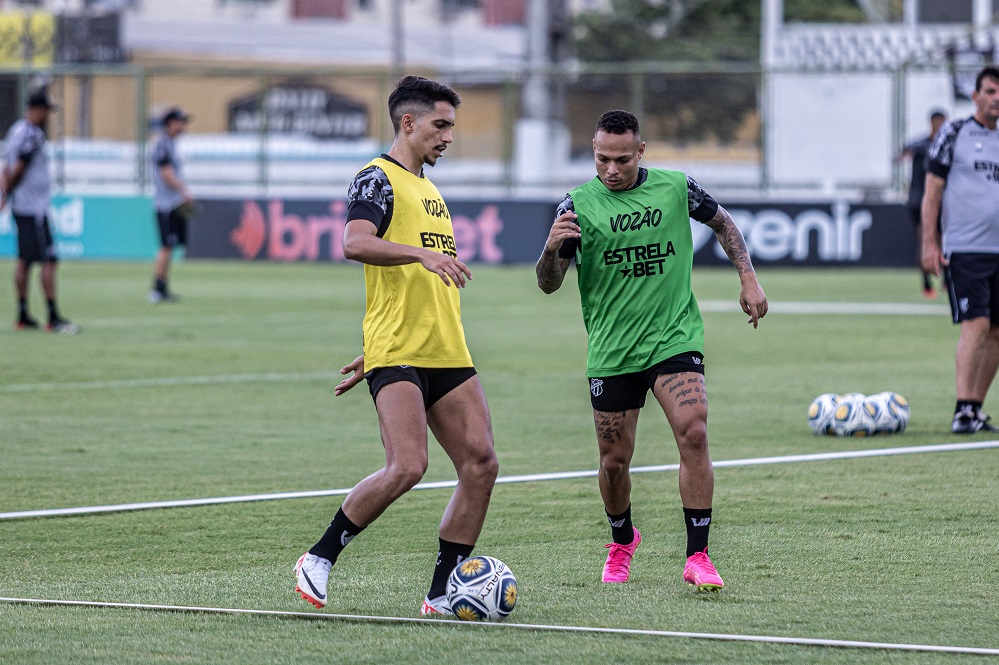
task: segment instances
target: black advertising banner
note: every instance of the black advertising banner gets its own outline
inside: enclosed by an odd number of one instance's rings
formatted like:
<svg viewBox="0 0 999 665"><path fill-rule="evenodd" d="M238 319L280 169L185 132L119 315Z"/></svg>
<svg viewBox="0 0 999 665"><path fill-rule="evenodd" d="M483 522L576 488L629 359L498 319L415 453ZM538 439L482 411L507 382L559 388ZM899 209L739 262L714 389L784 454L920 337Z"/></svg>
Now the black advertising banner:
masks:
<svg viewBox="0 0 999 665"><path fill-rule="evenodd" d="M916 265L916 236L908 209L902 204L884 204L854 205L844 201L829 203L790 203L780 202L723 204L730 213L745 237L750 254L755 266L822 266L907 267ZM695 265L722 265L730 262L708 228L695 222L691 225L695 244Z"/></svg>
<svg viewBox="0 0 999 665"><path fill-rule="evenodd" d="M262 130L262 125L266 120L266 130L272 134L305 134L324 139L361 139L368 135L368 111L366 105L319 86L290 83L268 88L262 101L257 94L246 96L231 102L229 110L229 132L257 134ZM265 109L266 114L261 112L261 106Z"/></svg>
<svg viewBox="0 0 999 665"><path fill-rule="evenodd" d="M199 212L190 223L187 256L193 258L227 258L251 260L298 261L344 261L342 246L346 208L346 200L298 200L274 198L266 200L209 199L200 201ZM556 208L556 204L515 201L490 202L456 200L448 203L457 253L463 261L491 263L534 263L539 256Z"/></svg>
<svg viewBox="0 0 999 665"><path fill-rule="evenodd" d="M725 205L742 231L755 266L831 266L904 267L916 265L916 239L908 210L901 204L856 205L845 202L821 203L771 202L763 203L732 203ZM340 199L330 200L273 198L269 199L203 199L189 230L188 257L284 261L344 261L342 246L347 201ZM536 263L559 202L458 200L448 202L458 255L464 261L486 263ZM724 265L729 261L709 228L697 222L690 222L695 251L694 265Z"/></svg>

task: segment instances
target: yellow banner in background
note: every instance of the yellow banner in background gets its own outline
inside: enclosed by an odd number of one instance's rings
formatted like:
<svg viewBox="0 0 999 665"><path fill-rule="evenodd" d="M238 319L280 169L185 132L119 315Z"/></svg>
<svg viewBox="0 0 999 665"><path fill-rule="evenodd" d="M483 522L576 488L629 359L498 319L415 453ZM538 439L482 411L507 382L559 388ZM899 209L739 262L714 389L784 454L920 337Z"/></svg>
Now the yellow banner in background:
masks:
<svg viewBox="0 0 999 665"><path fill-rule="evenodd" d="M34 66L49 66L54 63L55 41L55 16L47 12L0 12L0 66L15 66L28 64Z"/></svg>

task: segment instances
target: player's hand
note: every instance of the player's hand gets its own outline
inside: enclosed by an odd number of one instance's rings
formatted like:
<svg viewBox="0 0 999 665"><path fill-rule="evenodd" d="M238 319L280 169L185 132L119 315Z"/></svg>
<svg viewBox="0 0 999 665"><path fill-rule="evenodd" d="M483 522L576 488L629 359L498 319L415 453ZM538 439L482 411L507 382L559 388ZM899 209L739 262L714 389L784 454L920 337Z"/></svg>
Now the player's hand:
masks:
<svg viewBox="0 0 999 665"><path fill-rule="evenodd" d="M352 362L340 370L340 374L347 374L352 372L352 375L345 378L334 388L334 395L339 396L347 392L364 379L364 356L360 355Z"/></svg>
<svg viewBox="0 0 999 665"><path fill-rule="evenodd" d="M750 316L748 323L753 324L754 329L757 328L759 320L765 316L768 310L768 303L764 291L755 277L751 280L746 280L743 284L740 295L740 304L744 312Z"/></svg>
<svg viewBox="0 0 999 665"><path fill-rule="evenodd" d="M472 275L468 267L458 259L445 254L427 250L420 259L421 265L429 271L439 275L445 284L449 286L453 283L459 287L466 287L466 278L470 280Z"/></svg>
<svg viewBox="0 0 999 665"><path fill-rule="evenodd" d="M556 219L551 228L549 234L545 247L545 251L550 254L558 251L565 240L572 238L579 238L581 235L579 226L576 221L577 217L576 212L568 211Z"/></svg>
<svg viewBox="0 0 999 665"><path fill-rule="evenodd" d="M939 276L941 271L941 266L949 265L949 260L943 256L939 245L932 245L924 243L921 256L921 267L924 272L931 274L935 276Z"/></svg>

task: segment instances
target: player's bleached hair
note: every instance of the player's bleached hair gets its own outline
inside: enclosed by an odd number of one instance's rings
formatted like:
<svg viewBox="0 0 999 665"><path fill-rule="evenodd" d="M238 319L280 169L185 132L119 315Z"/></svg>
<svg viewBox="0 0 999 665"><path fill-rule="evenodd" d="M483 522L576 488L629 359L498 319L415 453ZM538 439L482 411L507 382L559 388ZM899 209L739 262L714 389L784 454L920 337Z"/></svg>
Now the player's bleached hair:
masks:
<svg viewBox="0 0 999 665"><path fill-rule="evenodd" d="M395 132L399 132L403 115L410 114L418 116L432 111L437 102L447 102L456 109L461 103L459 95L451 88L446 85L418 76L409 75L404 77L398 81L388 100L388 105L390 116Z"/></svg>
<svg viewBox="0 0 999 665"><path fill-rule="evenodd" d="M976 79L975 92L981 92L982 83L985 78L990 78L999 83L999 68L992 66L987 66L978 72Z"/></svg>
<svg viewBox="0 0 999 665"><path fill-rule="evenodd" d="M627 111L621 110L613 110L605 112L598 120L596 131L603 131L607 133L619 135L631 132L637 137L639 136L639 123L637 117L633 114Z"/></svg>

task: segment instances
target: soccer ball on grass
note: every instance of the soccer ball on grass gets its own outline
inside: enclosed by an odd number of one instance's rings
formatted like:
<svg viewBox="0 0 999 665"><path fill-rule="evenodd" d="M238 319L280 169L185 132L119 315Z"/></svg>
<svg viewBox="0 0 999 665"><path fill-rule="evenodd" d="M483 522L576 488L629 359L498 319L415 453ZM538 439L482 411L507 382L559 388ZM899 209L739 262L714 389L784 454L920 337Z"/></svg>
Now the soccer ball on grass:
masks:
<svg viewBox="0 0 999 665"><path fill-rule="evenodd" d="M840 396L833 393L825 393L817 397L811 404L808 411L808 420L810 428L817 434L833 434L832 423Z"/></svg>
<svg viewBox="0 0 999 665"><path fill-rule="evenodd" d="M495 558L486 556L474 556L458 564L449 577L447 585L447 599L452 612L456 618L466 621L497 621L505 619L513 610L517 600L517 583L511 570L501 561Z"/></svg>
<svg viewBox="0 0 999 665"><path fill-rule="evenodd" d="M842 396L837 405L832 424L834 433L838 436L849 436L860 437L869 436L874 433L875 424L865 407L864 397L850 394Z"/></svg>

